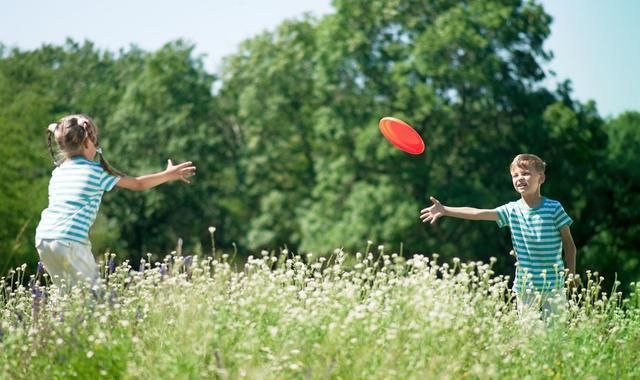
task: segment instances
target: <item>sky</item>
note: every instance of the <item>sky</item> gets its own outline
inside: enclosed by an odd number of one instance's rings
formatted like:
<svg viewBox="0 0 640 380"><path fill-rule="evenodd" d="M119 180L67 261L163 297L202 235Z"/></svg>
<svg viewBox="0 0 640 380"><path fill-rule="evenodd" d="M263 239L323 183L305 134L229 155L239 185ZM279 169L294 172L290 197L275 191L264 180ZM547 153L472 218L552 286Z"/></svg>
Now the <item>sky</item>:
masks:
<svg viewBox="0 0 640 380"><path fill-rule="evenodd" d="M122 48L127 49L133 44L150 51L157 49L167 42L182 38L196 45L196 53L205 55L205 66L211 72L216 71L224 57L235 52L240 42L266 30L272 30L286 18L300 18L306 11L318 17L333 12L331 0L183 0L178 2L166 0L117 0L103 1L71 0L0 0L0 43L25 50L35 49L46 43L61 45L68 36L77 41L89 40L99 48L116 52ZM640 111L640 10L640 0L541 0L546 10L554 19L549 37L545 46L554 52L554 58L545 68L555 71L557 76L546 81L549 87L554 89L557 82L567 79L572 81L575 97L581 101L594 100L602 117L613 117L627 110Z"/></svg>

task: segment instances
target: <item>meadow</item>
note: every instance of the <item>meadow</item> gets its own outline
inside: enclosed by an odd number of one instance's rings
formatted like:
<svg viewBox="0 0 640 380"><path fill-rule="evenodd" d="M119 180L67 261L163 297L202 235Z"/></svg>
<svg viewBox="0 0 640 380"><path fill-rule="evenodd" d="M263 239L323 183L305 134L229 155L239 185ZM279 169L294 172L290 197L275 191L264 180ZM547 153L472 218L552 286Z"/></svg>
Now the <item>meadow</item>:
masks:
<svg viewBox="0 0 640 380"><path fill-rule="evenodd" d="M601 276L587 271L585 286L573 289L566 311L543 321L536 312L518 314L507 277L493 274L491 262L440 262L438 256L415 255L408 259L369 245L362 253L349 254L337 249L330 257L264 251L240 265L234 258L216 251L209 255L195 256L174 252L158 262L143 260L139 271L125 261L116 267L113 254L106 254L102 260L103 278L101 284L78 286L67 292L52 286L43 271L24 280L26 267L15 268L3 282L0 334L0 379L43 379L101 378L116 379L461 379L599 379L640 378L640 310L638 301L639 285L626 299L615 289L603 293Z"/></svg>

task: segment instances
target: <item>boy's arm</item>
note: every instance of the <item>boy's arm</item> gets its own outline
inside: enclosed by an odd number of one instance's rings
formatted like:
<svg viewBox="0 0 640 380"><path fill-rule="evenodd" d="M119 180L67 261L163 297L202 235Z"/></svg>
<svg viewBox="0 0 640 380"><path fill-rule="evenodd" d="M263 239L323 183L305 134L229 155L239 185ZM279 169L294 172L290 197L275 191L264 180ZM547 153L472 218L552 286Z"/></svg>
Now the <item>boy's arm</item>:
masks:
<svg viewBox="0 0 640 380"><path fill-rule="evenodd" d="M563 246L564 256L566 263L568 269L570 274L575 274L576 264L576 252L577 250L571 234L570 227L566 225L560 229L561 238Z"/></svg>
<svg viewBox="0 0 640 380"><path fill-rule="evenodd" d="M421 210L420 218L424 223L429 222L432 224L436 222L441 216L446 216L470 220L475 220L498 221L498 215L496 209L481 209L469 207L453 207L443 206L438 200L433 197L429 197L433 204L432 206Z"/></svg>
<svg viewBox="0 0 640 380"><path fill-rule="evenodd" d="M118 181L117 186L123 188L131 190L140 191L148 189L173 180L181 180L190 184L188 177L195 175L196 167L192 165L191 160L177 165L173 165L172 161L169 159L166 170L159 172L138 177L123 177Z"/></svg>

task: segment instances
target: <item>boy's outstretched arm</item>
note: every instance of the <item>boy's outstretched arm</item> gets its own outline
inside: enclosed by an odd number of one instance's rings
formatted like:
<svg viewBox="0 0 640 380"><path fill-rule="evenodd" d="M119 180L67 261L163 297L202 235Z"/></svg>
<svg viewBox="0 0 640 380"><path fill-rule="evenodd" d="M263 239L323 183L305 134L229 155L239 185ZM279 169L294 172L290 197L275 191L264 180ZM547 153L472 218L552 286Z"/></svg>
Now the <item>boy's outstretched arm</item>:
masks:
<svg viewBox="0 0 640 380"><path fill-rule="evenodd" d="M446 216L470 220L477 220L498 221L498 215L495 209L481 209L469 207L450 207L442 205L438 200L433 197L429 197L433 204L433 205L427 208L421 210L420 218L424 223L429 222L433 225L441 216Z"/></svg>
<svg viewBox="0 0 640 380"><path fill-rule="evenodd" d="M577 250L571 234L570 227L567 225L560 229L561 238L563 246L564 256L566 263L568 269L570 274L575 274L576 266L576 254Z"/></svg>
<svg viewBox="0 0 640 380"><path fill-rule="evenodd" d="M170 159L168 162L166 170L159 172L138 177L123 177L118 181L117 186L131 190L140 191L148 189L173 180L181 180L190 184L188 178L195 175L196 167L189 161L176 165L174 165Z"/></svg>

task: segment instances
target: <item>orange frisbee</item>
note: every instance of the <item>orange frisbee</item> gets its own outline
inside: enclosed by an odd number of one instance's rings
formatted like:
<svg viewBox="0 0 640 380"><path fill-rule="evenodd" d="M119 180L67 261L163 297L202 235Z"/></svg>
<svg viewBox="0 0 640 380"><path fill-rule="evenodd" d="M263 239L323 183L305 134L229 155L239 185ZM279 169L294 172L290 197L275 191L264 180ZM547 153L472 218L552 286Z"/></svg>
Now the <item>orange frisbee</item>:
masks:
<svg viewBox="0 0 640 380"><path fill-rule="evenodd" d="M425 145L423 140L419 134L407 123L399 119L392 117L384 117L379 122L379 127L382 133L388 141L398 148L408 153L416 155L423 153L425 149Z"/></svg>

